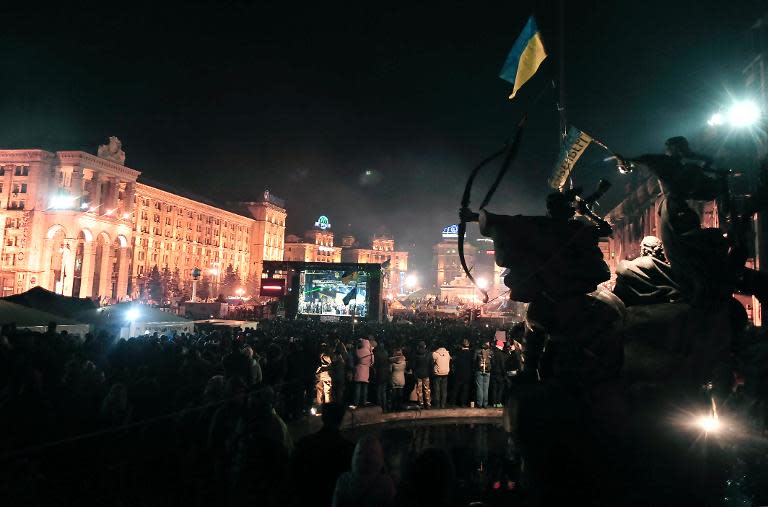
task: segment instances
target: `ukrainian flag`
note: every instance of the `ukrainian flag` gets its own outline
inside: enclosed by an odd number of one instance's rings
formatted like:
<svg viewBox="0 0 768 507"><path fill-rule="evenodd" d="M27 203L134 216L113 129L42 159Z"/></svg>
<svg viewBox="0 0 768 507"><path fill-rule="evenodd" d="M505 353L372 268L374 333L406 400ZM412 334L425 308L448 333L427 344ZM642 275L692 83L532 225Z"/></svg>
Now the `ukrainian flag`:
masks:
<svg viewBox="0 0 768 507"><path fill-rule="evenodd" d="M509 98L512 99L520 88L534 75L540 65L547 56L540 33L533 15L531 14L523 30L517 39L510 52L500 73L500 78L513 83L513 91Z"/></svg>

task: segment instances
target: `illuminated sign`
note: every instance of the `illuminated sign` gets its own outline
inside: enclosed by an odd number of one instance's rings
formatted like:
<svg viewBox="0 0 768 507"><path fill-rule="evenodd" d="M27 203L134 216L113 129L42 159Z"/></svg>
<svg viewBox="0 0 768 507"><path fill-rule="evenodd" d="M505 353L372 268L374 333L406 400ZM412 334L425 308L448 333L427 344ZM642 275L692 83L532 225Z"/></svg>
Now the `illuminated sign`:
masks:
<svg viewBox="0 0 768 507"><path fill-rule="evenodd" d="M445 238L458 238L459 226L458 224L453 224L444 228L442 231L442 237Z"/></svg>
<svg viewBox="0 0 768 507"><path fill-rule="evenodd" d="M267 278L261 279L260 294L262 296L278 297L284 295L285 287L285 279Z"/></svg>
<svg viewBox="0 0 768 507"><path fill-rule="evenodd" d="M330 229L331 225L327 216L323 215L321 215L315 223L314 225L322 230Z"/></svg>

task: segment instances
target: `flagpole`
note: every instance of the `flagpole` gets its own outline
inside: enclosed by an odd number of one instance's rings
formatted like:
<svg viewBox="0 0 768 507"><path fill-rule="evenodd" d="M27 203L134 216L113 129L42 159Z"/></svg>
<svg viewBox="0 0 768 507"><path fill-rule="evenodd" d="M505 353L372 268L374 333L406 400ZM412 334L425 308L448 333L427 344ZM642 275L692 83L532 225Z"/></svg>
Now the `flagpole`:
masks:
<svg viewBox="0 0 768 507"><path fill-rule="evenodd" d="M559 89L558 109L560 117L560 126L561 140L565 141L567 134L566 92L565 87L565 0L559 0Z"/></svg>

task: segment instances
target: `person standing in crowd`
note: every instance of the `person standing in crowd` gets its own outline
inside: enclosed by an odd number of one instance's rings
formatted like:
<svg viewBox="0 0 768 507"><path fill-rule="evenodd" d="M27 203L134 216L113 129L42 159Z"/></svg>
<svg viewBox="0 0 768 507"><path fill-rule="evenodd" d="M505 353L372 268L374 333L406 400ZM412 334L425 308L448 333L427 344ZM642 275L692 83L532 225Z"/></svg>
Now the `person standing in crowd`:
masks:
<svg viewBox="0 0 768 507"><path fill-rule="evenodd" d="M260 357L256 354L251 346L245 346L243 351L248 360L250 364L250 375L251 385L255 386L259 386L262 382L263 378L262 368L260 362Z"/></svg>
<svg viewBox="0 0 768 507"><path fill-rule="evenodd" d="M384 413L390 409L390 404L388 398L389 385L391 381L389 355L383 344L377 344L374 349L374 364L375 378L377 389L377 402Z"/></svg>
<svg viewBox="0 0 768 507"><path fill-rule="evenodd" d="M522 365L520 352L515 341L510 339L505 346L505 372L507 393L505 399L509 397L515 379L521 369Z"/></svg>
<svg viewBox="0 0 768 507"><path fill-rule="evenodd" d="M489 378L491 371L491 354L489 343L484 341L480 349L476 352L475 356L476 372L475 370L476 397L477 407L485 409L488 405Z"/></svg>
<svg viewBox="0 0 768 507"><path fill-rule="evenodd" d="M489 404L494 407L501 407L504 401L503 397L506 381L505 377L506 371L506 360L507 354L504 353L504 346L505 342L498 338L495 343L495 350L492 350L491 359L491 367L489 397Z"/></svg>
<svg viewBox="0 0 768 507"><path fill-rule="evenodd" d="M462 341L460 348L456 354L453 363L454 377L453 402L456 406L465 407L469 404L469 387L471 382L473 353L470 348L469 340L465 338Z"/></svg>
<svg viewBox="0 0 768 507"><path fill-rule="evenodd" d="M331 387L331 397L333 401L341 404L345 404L345 399L347 368L348 355L347 350L343 342L337 336L335 339L335 346L332 355L332 361L330 371L332 384Z"/></svg>
<svg viewBox="0 0 768 507"><path fill-rule="evenodd" d="M332 507L357 507L361 506L374 507L387 507L390 503L395 494L394 484L390 476L384 472L384 454L380 441L375 436L367 436L358 441L353 454L351 470L342 474L337 480L332 503Z"/></svg>
<svg viewBox="0 0 768 507"><path fill-rule="evenodd" d="M357 406L364 406L367 402L370 373L370 369L374 362L371 341L365 338L360 338L356 346L355 355L355 371L354 375L355 387L355 397L354 404Z"/></svg>
<svg viewBox="0 0 768 507"><path fill-rule="evenodd" d="M393 410L401 410L403 406L403 392L405 384L405 379L406 361L401 348L395 350L394 356L390 360L390 367L391 373L390 377L392 389L391 400L391 405Z"/></svg>
<svg viewBox="0 0 768 507"><path fill-rule="evenodd" d="M431 408L430 374L431 358L428 356L425 342L419 341L414 359L414 364L413 368L416 381L416 389L417 401L420 407L428 409Z"/></svg>
<svg viewBox="0 0 768 507"><path fill-rule="evenodd" d="M350 468L354 445L341 435L340 429L346 410L345 406L339 403L333 402L322 405L322 427L319 431L301 438L296 445L291 464L291 474L295 496L295 505L300 506L313 505L326 506L331 504L334 487L339 476Z"/></svg>
<svg viewBox="0 0 768 507"><path fill-rule="evenodd" d="M299 341L289 341L285 356L286 360L286 374L280 399L282 411L290 421L299 418L314 397L313 393L315 389L316 373L316 367L319 349L313 347L305 352L303 344Z"/></svg>
<svg viewBox="0 0 768 507"><path fill-rule="evenodd" d="M441 345L439 348L432 353L433 369L433 384L435 395L435 406L438 408L446 408L447 394L448 376L450 372L450 368L451 356L445 347Z"/></svg>
<svg viewBox="0 0 768 507"><path fill-rule="evenodd" d="M326 344L321 344L320 363L316 370L315 375L316 379L315 390L316 391L315 402L318 406L331 401L332 379L330 374L330 370L332 359L329 354L326 353Z"/></svg>

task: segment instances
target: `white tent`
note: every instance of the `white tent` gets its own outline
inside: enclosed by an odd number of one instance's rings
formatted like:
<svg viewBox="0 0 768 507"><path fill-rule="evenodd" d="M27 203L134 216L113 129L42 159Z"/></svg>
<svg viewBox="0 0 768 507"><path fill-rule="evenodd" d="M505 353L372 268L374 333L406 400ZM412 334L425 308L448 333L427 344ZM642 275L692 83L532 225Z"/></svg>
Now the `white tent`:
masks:
<svg viewBox="0 0 768 507"><path fill-rule="evenodd" d="M88 321L98 330L102 329L115 334L123 338L155 333L161 334L184 333L193 333L195 322L165 311L145 305L133 303L121 303L95 309L82 316L84 320Z"/></svg>
<svg viewBox="0 0 768 507"><path fill-rule="evenodd" d="M56 323L56 331L66 331L71 334L84 335L89 332L90 328L89 324L81 323L39 310L0 299L0 324L14 324L17 329L25 329L42 332L46 331L50 323Z"/></svg>

